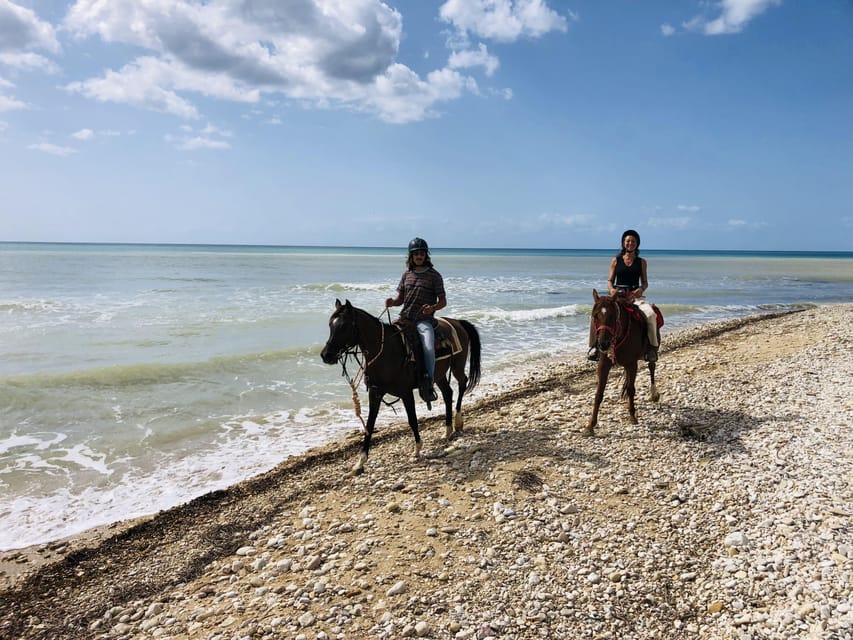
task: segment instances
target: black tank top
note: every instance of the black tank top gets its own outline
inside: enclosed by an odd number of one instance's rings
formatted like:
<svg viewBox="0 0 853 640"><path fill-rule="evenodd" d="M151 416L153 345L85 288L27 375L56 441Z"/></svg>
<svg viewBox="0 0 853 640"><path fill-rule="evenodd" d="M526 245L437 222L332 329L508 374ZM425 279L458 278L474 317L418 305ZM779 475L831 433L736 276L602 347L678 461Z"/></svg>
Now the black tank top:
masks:
<svg viewBox="0 0 853 640"><path fill-rule="evenodd" d="M627 266L624 261L622 254L616 256L616 264L614 272L614 287L629 287L632 291L640 286L642 275L642 268L641 264L642 258L636 257L631 266Z"/></svg>

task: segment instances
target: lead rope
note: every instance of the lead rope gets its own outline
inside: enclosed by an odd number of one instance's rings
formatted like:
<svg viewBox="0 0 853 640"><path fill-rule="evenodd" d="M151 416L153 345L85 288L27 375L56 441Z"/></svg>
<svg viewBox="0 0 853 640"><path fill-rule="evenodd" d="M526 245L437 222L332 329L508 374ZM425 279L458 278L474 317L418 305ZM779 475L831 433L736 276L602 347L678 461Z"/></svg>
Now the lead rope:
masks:
<svg viewBox="0 0 853 640"><path fill-rule="evenodd" d="M381 330L380 347L376 355L368 361L366 365L362 365L362 363L358 349L346 352L342 364L342 373L350 385L352 390L352 400L355 414L360 420L362 424L363 432L367 434L367 427L362 415L360 399L357 390L364 376L366 369L372 365L382 353L384 349L384 323L380 322ZM347 359L352 354L359 366L358 372L352 377L349 376L346 367ZM367 353L362 347L360 350L362 357Z"/></svg>

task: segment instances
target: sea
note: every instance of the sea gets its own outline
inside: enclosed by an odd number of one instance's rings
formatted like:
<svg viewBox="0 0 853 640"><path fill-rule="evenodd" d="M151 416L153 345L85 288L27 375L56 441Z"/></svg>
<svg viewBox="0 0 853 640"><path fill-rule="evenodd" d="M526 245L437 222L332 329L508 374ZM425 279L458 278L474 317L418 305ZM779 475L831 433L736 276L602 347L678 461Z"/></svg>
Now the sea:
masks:
<svg viewBox="0 0 853 640"><path fill-rule="evenodd" d="M55 541L93 527L155 513L257 475L310 448L341 440L361 428L341 366L323 364L319 354L328 336L328 320L338 298L384 318L384 300L393 294L405 266L405 248L0 243L0 551ZM440 314L470 320L481 333L483 374L479 395L500 391L543 362L584 360L593 287L603 292L613 250L535 249L435 249L431 258L445 281L449 305ZM853 253L666 251L642 251L648 261L649 297L667 317L662 334L712 321L853 300ZM404 412L382 408L376 429L405 421ZM431 408L434 416L444 412L440 401ZM420 415L430 414L419 401Z"/></svg>

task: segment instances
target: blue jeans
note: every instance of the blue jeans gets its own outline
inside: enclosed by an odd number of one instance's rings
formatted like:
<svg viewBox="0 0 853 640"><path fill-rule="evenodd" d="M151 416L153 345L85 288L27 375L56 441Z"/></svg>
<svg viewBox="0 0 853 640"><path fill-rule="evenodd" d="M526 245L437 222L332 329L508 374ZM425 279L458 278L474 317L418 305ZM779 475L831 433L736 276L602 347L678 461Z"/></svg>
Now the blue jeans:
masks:
<svg viewBox="0 0 853 640"><path fill-rule="evenodd" d="M432 384L434 378L435 358L435 337L433 325L431 320L422 320L417 322L416 327L420 337L423 346L425 367Z"/></svg>

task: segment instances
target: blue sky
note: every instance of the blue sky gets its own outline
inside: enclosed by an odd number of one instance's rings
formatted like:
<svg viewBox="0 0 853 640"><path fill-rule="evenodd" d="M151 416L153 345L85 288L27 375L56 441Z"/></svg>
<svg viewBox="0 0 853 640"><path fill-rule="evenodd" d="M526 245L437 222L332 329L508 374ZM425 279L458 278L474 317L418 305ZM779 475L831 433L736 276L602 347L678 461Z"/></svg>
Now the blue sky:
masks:
<svg viewBox="0 0 853 640"><path fill-rule="evenodd" d="M0 0L0 240L402 246L416 234L437 247L611 248L627 226L639 229L646 249L849 250L853 239L853 3L839 0L668 0L404 0L77 0Z"/></svg>

